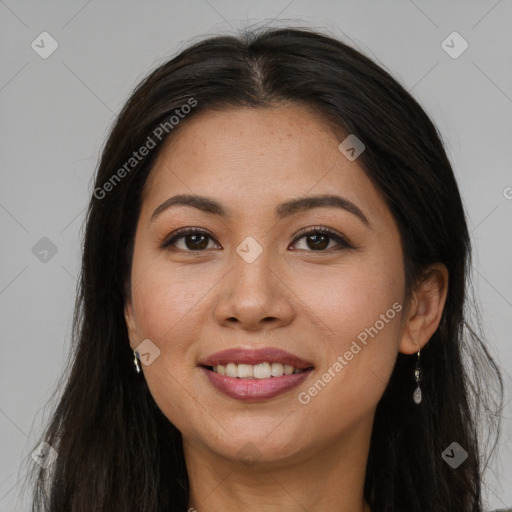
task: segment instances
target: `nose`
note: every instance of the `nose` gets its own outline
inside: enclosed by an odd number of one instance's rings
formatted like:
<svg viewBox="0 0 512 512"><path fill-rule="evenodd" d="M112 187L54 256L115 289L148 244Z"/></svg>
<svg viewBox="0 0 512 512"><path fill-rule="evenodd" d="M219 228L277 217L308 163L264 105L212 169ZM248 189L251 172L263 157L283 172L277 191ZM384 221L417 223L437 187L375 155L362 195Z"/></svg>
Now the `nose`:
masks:
<svg viewBox="0 0 512 512"><path fill-rule="evenodd" d="M284 326L290 323L295 315L295 309L293 303L293 295L284 275L283 268L272 254L270 249L266 249L252 262L247 261L234 251L231 268L216 288L218 296L215 302L214 313L217 323L223 326L237 326L241 329L251 331L266 330Z"/></svg>

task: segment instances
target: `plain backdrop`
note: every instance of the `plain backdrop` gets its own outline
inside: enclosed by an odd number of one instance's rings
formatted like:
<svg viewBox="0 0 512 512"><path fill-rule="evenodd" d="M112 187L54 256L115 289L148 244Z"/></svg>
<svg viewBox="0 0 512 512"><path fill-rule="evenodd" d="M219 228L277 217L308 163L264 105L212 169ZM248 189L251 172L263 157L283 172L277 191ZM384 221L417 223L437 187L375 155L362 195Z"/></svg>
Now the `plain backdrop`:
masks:
<svg viewBox="0 0 512 512"><path fill-rule="evenodd" d="M512 249L512 4L511 0L447 1L264 0L116 1L85 0L51 1L0 0L0 140L1 148L0 217L1 235L0 300L1 328L0 385L0 512L29 510L18 496L22 477L19 461L29 456L48 416L43 409L59 378L70 347L71 322L80 257L81 228L99 154L113 120L139 80L160 63L179 52L185 45L206 35L232 33L255 24L307 26L323 30L358 48L388 70L414 95L440 129L463 195L475 248L474 277L490 350L502 368L506 384L502 439L485 480L487 508L505 508L512 505L512 451L512 273L510 269Z"/></svg>

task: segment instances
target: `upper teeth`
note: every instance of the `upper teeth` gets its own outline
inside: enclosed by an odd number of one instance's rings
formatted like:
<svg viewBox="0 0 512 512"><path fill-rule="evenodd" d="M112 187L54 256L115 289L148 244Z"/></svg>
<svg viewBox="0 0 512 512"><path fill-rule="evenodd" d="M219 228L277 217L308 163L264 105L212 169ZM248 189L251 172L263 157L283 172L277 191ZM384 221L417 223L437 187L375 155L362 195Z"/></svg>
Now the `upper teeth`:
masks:
<svg viewBox="0 0 512 512"><path fill-rule="evenodd" d="M305 370L297 368L293 366L285 364L264 362L256 365L244 364L229 363L226 365L220 365L213 366L213 371L220 374L230 377L263 379L271 377L281 377L283 374L288 375L295 373L300 373Z"/></svg>

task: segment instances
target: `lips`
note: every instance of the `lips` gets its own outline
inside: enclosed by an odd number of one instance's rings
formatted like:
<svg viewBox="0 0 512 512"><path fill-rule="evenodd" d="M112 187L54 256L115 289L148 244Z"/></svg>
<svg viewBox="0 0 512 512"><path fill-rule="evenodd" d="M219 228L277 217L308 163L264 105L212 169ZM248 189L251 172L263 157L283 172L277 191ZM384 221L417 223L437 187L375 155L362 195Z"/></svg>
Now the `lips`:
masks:
<svg viewBox="0 0 512 512"><path fill-rule="evenodd" d="M218 352L207 357L199 361L198 365L208 368L218 365L226 365L230 363L256 365L267 362L270 363L279 363L288 365L303 370L313 368L313 363L303 359L296 355L277 348L267 347L268 348L256 349L233 348Z"/></svg>
<svg viewBox="0 0 512 512"><path fill-rule="evenodd" d="M224 376L202 367L201 370L206 379L215 389L231 399L247 402L258 402L265 401L286 393L299 385L312 374L312 370L306 370L300 373L267 378L261 380L257 379L243 379Z"/></svg>
<svg viewBox="0 0 512 512"><path fill-rule="evenodd" d="M199 361L198 365L209 383L218 391L231 398L243 401L255 402L264 401L285 393L300 384L311 375L314 369L312 363L296 355L277 348L268 347L259 349L233 348L218 352ZM248 365L261 365L266 367L270 365L281 369L275 376L264 376L260 372L252 377L246 378L246 371L252 368ZM228 376L227 372L232 373L233 366L237 367L238 376ZM219 369L226 365L225 374L219 373ZM295 371L291 374L287 373L291 367ZM242 367L243 377L239 374Z"/></svg>

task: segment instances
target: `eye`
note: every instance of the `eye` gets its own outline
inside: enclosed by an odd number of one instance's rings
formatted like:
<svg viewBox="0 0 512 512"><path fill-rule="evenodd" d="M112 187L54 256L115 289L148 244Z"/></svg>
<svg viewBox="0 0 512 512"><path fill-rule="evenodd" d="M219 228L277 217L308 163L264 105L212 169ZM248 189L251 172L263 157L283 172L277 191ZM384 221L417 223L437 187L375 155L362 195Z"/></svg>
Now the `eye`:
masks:
<svg viewBox="0 0 512 512"><path fill-rule="evenodd" d="M304 238L305 242L306 250L314 251L327 252L324 250L334 248L329 246L331 241L336 242L339 248L335 250L340 250L343 248L352 248L352 245L346 240L344 236L330 228L318 226L312 226L314 227L305 228L299 232L292 245L296 245L298 241Z"/></svg>
<svg viewBox="0 0 512 512"><path fill-rule="evenodd" d="M162 249L177 250L182 250L186 252L198 251L201 252L210 248L222 248L217 242L213 247L209 247L209 241L216 241L209 232L200 228L189 227L191 228L181 228L173 233L163 241L160 245ZM306 249L298 248L301 250L306 250L323 252L327 249L334 249L330 244L333 240L339 247L337 250L344 248L352 248L353 246L346 240L344 236L330 228L318 226L305 228L299 232L292 244L296 245L303 237L306 241ZM182 247L177 246L178 241L183 241Z"/></svg>
<svg viewBox="0 0 512 512"><path fill-rule="evenodd" d="M173 233L171 237L166 239L161 245L161 248L166 248L170 250L175 250L175 249L187 251L202 251L209 248L208 247L209 240L214 240L210 233L205 230L198 228L181 228ZM183 239L184 247L177 247L176 242ZM220 247L217 243L217 248L221 248Z"/></svg>

